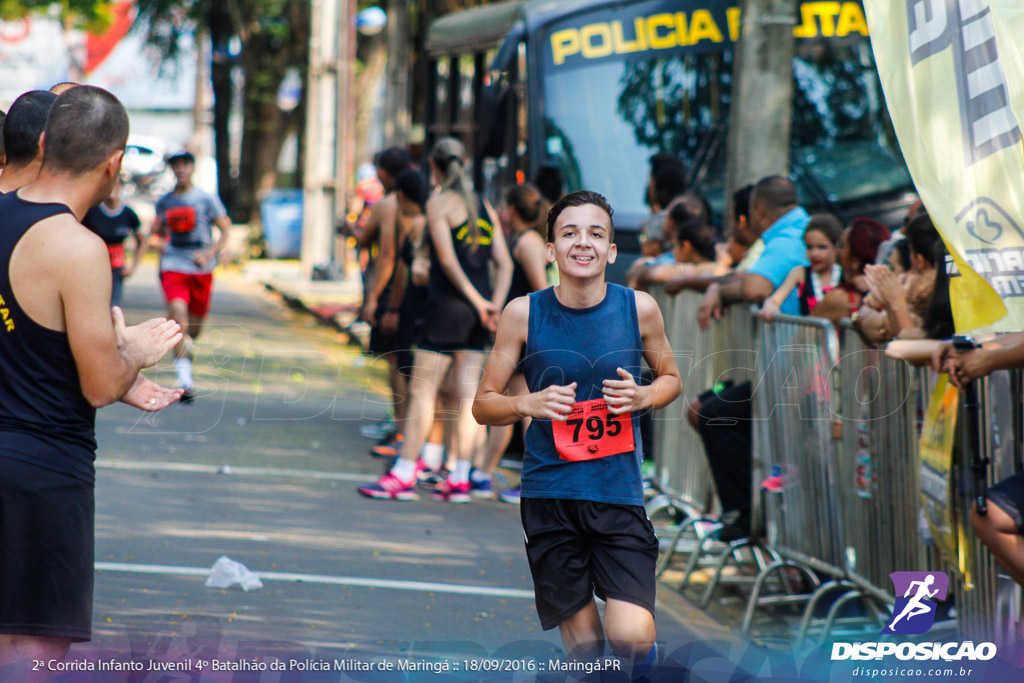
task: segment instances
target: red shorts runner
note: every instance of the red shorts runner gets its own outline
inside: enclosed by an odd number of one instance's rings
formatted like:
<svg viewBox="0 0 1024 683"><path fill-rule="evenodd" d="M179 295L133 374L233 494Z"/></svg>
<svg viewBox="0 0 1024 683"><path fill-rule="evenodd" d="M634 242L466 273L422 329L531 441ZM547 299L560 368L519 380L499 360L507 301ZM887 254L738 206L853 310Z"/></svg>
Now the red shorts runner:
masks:
<svg viewBox="0 0 1024 683"><path fill-rule="evenodd" d="M190 315L200 318L205 318L209 310L212 287L212 274L187 274L170 271L163 271L160 275L165 297L168 303L176 299L186 302Z"/></svg>

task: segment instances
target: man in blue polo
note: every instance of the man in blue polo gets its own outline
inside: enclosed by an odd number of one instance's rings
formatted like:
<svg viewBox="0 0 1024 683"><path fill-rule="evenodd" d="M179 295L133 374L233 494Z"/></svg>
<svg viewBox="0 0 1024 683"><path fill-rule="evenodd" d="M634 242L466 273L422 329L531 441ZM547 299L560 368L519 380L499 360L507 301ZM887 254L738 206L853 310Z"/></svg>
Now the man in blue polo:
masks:
<svg viewBox="0 0 1024 683"><path fill-rule="evenodd" d="M798 204L795 185L789 179L779 176L769 176L758 182L751 197L750 222L752 230L764 242L764 250L753 266L745 273L733 277L727 276L707 289L700 311L700 321L702 328L706 329L712 317L720 318L723 307L738 302L760 304L778 288L795 266L808 266L803 236L810 219L808 213ZM781 306L781 314L799 315L799 306L795 289Z"/></svg>
<svg viewBox="0 0 1024 683"><path fill-rule="evenodd" d="M758 182L751 196L749 222L752 232L764 242L764 250L753 266L744 273L730 274L711 284L706 291L699 313L700 326L705 330L713 319L719 319L724 307L734 303L761 303L777 289L796 265L808 266L803 236L810 219L808 213L798 204L795 184L782 176L769 176ZM722 520L726 525L719 532L719 540L730 541L748 537L750 530L752 461L751 440L751 386L749 382L732 385L717 393L709 390L690 403L689 420L701 435L723 511ZM783 314L800 315L796 288L780 307Z"/></svg>

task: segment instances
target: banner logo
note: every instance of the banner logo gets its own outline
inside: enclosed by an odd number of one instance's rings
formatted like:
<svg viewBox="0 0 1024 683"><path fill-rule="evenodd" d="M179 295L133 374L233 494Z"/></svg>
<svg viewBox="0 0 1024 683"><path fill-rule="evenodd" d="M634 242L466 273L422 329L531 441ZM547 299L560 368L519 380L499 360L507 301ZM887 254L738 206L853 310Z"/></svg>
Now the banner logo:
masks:
<svg viewBox="0 0 1024 683"><path fill-rule="evenodd" d="M904 596L896 599L892 618L881 633L886 634L918 635L926 632L933 626L937 605L933 600L946 600L949 583L949 577L943 572L933 572L901 571L889 574L897 595Z"/></svg>

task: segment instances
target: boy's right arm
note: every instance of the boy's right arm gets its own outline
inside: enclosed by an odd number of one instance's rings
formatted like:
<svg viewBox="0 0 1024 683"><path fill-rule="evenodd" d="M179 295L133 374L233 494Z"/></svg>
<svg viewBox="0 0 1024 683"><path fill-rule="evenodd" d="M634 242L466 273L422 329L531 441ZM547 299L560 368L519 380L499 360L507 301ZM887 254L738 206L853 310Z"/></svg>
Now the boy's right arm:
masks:
<svg viewBox="0 0 1024 683"><path fill-rule="evenodd" d="M566 386L552 385L541 391L520 396L508 396L505 392L519 362L526 341L529 318L529 297L521 297L510 302L500 318L495 344L484 371L473 405L473 417L482 425L510 425L527 416L537 418L563 421L569 413L575 401L576 382Z"/></svg>

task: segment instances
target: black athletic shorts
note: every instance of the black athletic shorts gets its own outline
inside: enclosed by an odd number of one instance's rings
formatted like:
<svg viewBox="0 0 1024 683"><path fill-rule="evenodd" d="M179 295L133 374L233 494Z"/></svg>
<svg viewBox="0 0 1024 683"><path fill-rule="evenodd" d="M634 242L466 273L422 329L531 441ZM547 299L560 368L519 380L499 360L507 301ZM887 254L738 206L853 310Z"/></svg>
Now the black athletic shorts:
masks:
<svg viewBox="0 0 1024 683"><path fill-rule="evenodd" d="M1024 473L1017 473L1003 480L988 490L987 498L1007 514L1014 522L1017 527L1018 533L1024 534L1024 515L1022 511L1024 507Z"/></svg>
<svg viewBox="0 0 1024 683"><path fill-rule="evenodd" d="M492 334L482 323L474 308L462 298L437 296L431 295L427 309L424 314L422 330L418 348L436 353L449 354L463 350L484 351L491 345Z"/></svg>
<svg viewBox="0 0 1024 683"><path fill-rule="evenodd" d="M66 638L75 641L85 641L91 638L94 567L94 488L92 484L55 471L0 456L0 633Z"/></svg>
<svg viewBox="0 0 1024 683"><path fill-rule="evenodd" d="M543 630L552 629L587 605L595 594L603 600L616 599L638 605L654 613L656 586L656 567L659 545L644 507L613 504L581 500L522 498L520 512L526 539L526 549L535 587L536 605Z"/></svg>
<svg viewBox="0 0 1024 683"><path fill-rule="evenodd" d="M369 350L374 357L381 357L399 352L403 346L403 340L398 333L388 334L381 331L379 325L371 329L369 344Z"/></svg>

